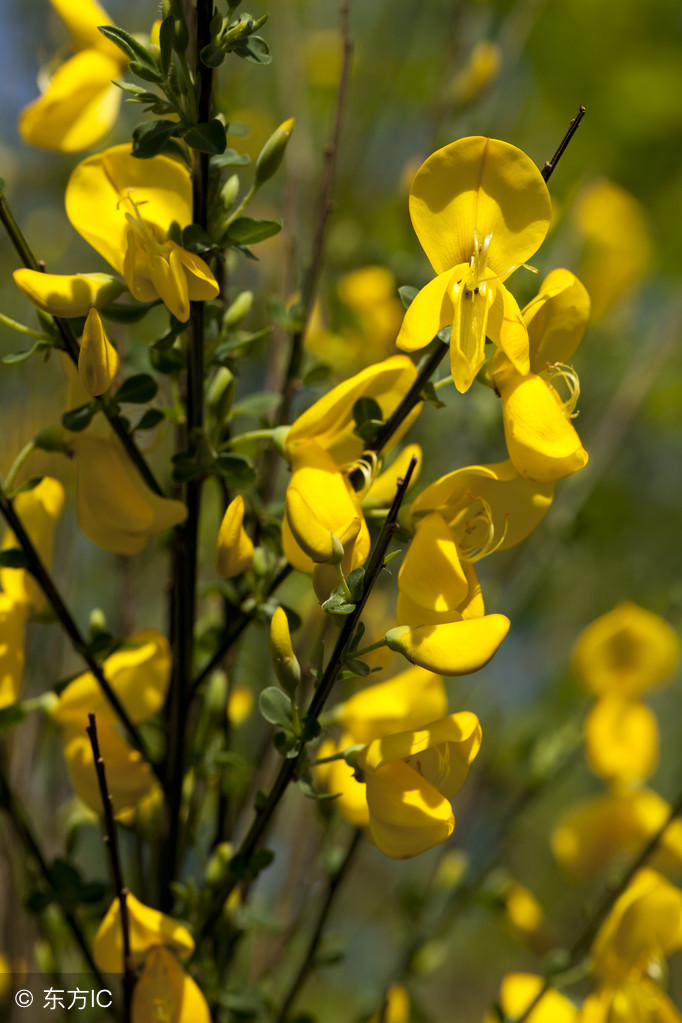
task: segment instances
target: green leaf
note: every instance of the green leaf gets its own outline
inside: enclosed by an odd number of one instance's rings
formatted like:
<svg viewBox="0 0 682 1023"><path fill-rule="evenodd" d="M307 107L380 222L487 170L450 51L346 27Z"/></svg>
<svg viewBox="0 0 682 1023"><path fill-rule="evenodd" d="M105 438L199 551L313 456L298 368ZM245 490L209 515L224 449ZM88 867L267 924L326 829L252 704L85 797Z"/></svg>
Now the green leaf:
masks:
<svg viewBox="0 0 682 1023"><path fill-rule="evenodd" d="M169 71L175 37L175 19L173 14L169 13L161 22L159 34L160 59L163 76L167 79Z"/></svg>
<svg viewBox="0 0 682 1023"><path fill-rule="evenodd" d="M158 120L138 124L133 130L133 141L132 156L141 159L148 159L161 153L171 137L178 129L177 122L166 120Z"/></svg>
<svg viewBox="0 0 682 1023"><path fill-rule="evenodd" d="M162 84L163 78L159 71L153 70L146 65L133 61L129 65L129 71L143 80L156 84Z"/></svg>
<svg viewBox="0 0 682 1023"><path fill-rule="evenodd" d="M128 303L113 303L104 307L99 310L100 315L110 321L124 324L138 322L153 308L161 303L160 299L149 302L132 304Z"/></svg>
<svg viewBox="0 0 682 1023"><path fill-rule="evenodd" d="M164 412L159 409L148 409L141 418L135 427L133 432L141 430L148 430L153 428L165 419Z"/></svg>
<svg viewBox="0 0 682 1023"><path fill-rule="evenodd" d="M0 568L25 569L29 566L24 551L19 548L8 548L0 552Z"/></svg>
<svg viewBox="0 0 682 1023"><path fill-rule="evenodd" d="M143 65L158 76L158 68L150 52L133 36L116 26L115 25L99 26L99 31L123 51L130 60L134 61L139 65Z"/></svg>
<svg viewBox="0 0 682 1023"><path fill-rule="evenodd" d="M299 754L301 746L300 739L290 732L279 732L275 734L273 741L275 747L280 754L287 758L291 758L295 757Z"/></svg>
<svg viewBox="0 0 682 1023"><path fill-rule="evenodd" d="M211 239L205 230L199 224L189 224L182 230L182 247L194 253L201 254L211 250L215 247Z"/></svg>
<svg viewBox="0 0 682 1023"><path fill-rule="evenodd" d="M291 700L284 691L274 686L270 686L261 691L259 698L259 710L264 719L270 723L290 730L292 726Z"/></svg>
<svg viewBox="0 0 682 1023"><path fill-rule="evenodd" d="M248 165L251 161L250 157L246 154L239 154L233 148L228 148L223 152L211 157L210 164L211 168L221 168Z"/></svg>
<svg viewBox="0 0 682 1023"><path fill-rule="evenodd" d="M299 786L301 790L306 797L318 800L331 800L339 797L340 793L320 792L316 791L310 783L310 782L303 778L299 779Z"/></svg>
<svg viewBox="0 0 682 1023"><path fill-rule="evenodd" d="M247 881L253 881L263 869L267 868L274 859L274 853L266 849L261 849L250 855L238 854L231 859L229 864L231 873L239 879Z"/></svg>
<svg viewBox="0 0 682 1023"><path fill-rule="evenodd" d="M330 364L322 362L317 362L307 370L302 379L302 383L306 386L310 386L319 383L325 382L330 376L333 370Z"/></svg>
<svg viewBox="0 0 682 1023"><path fill-rule="evenodd" d="M200 50L200 57L201 61L206 67L213 68L219 67L225 59L226 53L216 44L211 42Z"/></svg>
<svg viewBox="0 0 682 1023"><path fill-rule="evenodd" d="M224 124L217 118L213 118L210 122L199 124L189 129L184 136L184 141L192 148L200 152L214 155L224 153L226 146L226 134Z"/></svg>
<svg viewBox="0 0 682 1023"><path fill-rule="evenodd" d="M36 488L42 481L43 476L37 476L29 479L24 482L14 490L14 497L18 494L30 491ZM60 450L58 449L52 448L51 450ZM40 446L36 443L36 447ZM43 450L49 450L44 448L43 448Z"/></svg>
<svg viewBox="0 0 682 1023"><path fill-rule="evenodd" d="M360 566L351 571L346 581L354 601L357 602L361 599L364 587L364 578L365 572L364 567Z"/></svg>
<svg viewBox="0 0 682 1023"><path fill-rule="evenodd" d="M259 220L249 217L238 217L229 227L221 240L223 244L249 245L258 243L275 235L281 230L282 225L280 221L264 220Z"/></svg>
<svg viewBox="0 0 682 1023"><path fill-rule="evenodd" d="M427 381L421 392L421 397L435 408L442 408L446 407L446 404L438 398L437 392L432 381Z"/></svg>
<svg viewBox="0 0 682 1023"><path fill-rule="evenodd" d="M420 289L413 286L406 285L400 287L398 290L399 297L405 309L408 309L414 299L418 293Z"/></svg>
<svg viewBox="0 0 682 1023"><path fill-rule="evenodd" d="M333 594L330 598L321 605L323 611L332 615L349 615L355 610L356 606L354 603L346 603L343 599L339 600L337 595Z"/></svg>
<svg viewBox="0 0 682 1023"><path fill-rule="evenodd" d="M361 677L365 677L370 674L370 666L364 661L357 659L347 659L343 664L356 675Z"/></svg>
<svg viewBox="0 0 682 1023"><path fill-rule="evenodd" d="M231 48L236 55L245 60L252 63L266 65L272 62L272 58L269 53L269 49L262 37L252 35L242 39L238 40L234 42Z"/></svg>
<svg viewBox="0 0 682 1023"><path fill-rule="evenodd" d="M231 416L250 416L259 417L265 415L272 410L278 407L282 399L282 395L277 393L263 392L257 392L242 400L234 404L231 411Z"/></svg>
<svg viewBox="0 0 682 1023"><path fill-rule="evenodd" d="M167 375L179 374L186 367L186 357L182 351L175 347L171 347L167 350L156 350L152 348L149 353L152 366L157 371Z"/></svg>
<svg viewBox="0 0 682 1023"><path fill-rule="evenodd" d="M228 452L222 452L217 455L214 464L216 469L220 475L224 477L234 486L242 488L250 486L256 478L256 471L251 460L244 455Z"/></svg>
<svg viewBox="0 0 682 1023"><path fill-rule="evenodd" d="M61 421L64 428L72 432L80 432L86 429L89 425L98 408L96 402L92 402L64 413L61 418Z"/></svg>
<svg viewBox="0 0 682 1023"><path fill-rule="evenodd" d="M144 404L152 400L155 396L158 390L158 385L155 379L148 374L143 373L135 375L126 379L116 393L115 398L118 403Z"/></svg>
<svg viewBox="0 0 682 1023"><path fill-rule="evenodd" d="M352 412L356 427L360 427L367 422L377 421L381 422L383 418L382 409L376 400L370 397L365 396L357 400L353 406Z"/></svg>
<svg viewBox="0 0 682 1023"><path fill-rule="evenodd" d="M142 87L134 84L119 80L112 80L112 84L113 84L123 91L137 97L150 97L155 99L159 98L154 94Z"/></svg>
<svg viewBox="0 0 682 1023"><path fill-rule="evenodd" d="M11 353L3 357L2 362L9 365L21 363L25 361L34 354L45 349L49 349L53 347L51 343L43 340L37 340L30 349Z"/></svg>
<svg viewBox="0 0 682 1023"><path fill-rule="evenodd" d="M12 705L4 707L0 710L0 734L5 732L14 727L25 719L26 713L21 704L16 703Z"/></svg>
<svg viewBox="0 0 682 1023"><path fill-rule="evenodd" d="M221 363L222 361L234 356L246 354L251 347L258 341L271 335L272 331L272 327L266 327L259 331L255 332L242 331L230 332L230 340L226 341L219 345L214 354L214 362Z"/></svg>

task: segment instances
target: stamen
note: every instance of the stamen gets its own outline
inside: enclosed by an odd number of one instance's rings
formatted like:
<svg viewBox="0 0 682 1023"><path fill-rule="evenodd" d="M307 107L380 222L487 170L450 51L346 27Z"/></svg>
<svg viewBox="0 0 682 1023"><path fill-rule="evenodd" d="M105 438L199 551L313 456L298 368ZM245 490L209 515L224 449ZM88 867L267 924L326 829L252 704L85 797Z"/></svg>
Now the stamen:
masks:
<svg viewBox="0 0 682 1023"><path fill-rule="evenodd" d="M557 363L548 366L549 376L549 382L559 396L561 406L568 418L575 418L580 414L576 409L580 394L580 384L578 375L571 365ZM568 397L562 400L560 392L556 385L556 381L560 381L568 391Z"/></svg>
<svg viewBox="0 0 682 1023"><path fill-rule="evenodd" d="M473 563L480 560L499 549L505 539L508 529L507 517L505 515L504 526L500 535L496 535L495 526L491 508L486 500L468 491L465 496L468 502L461 510L450 524L454 532L459 552L462 558Z"/></svg>
<svg viewBox="0 0 682 1023"><path fill-rule="evenodd" d="M361 501L373 484L381 468L382 461L378 453L372 450L363 452L360 458L345 466L343 470L347 476L354 472L358 472L362 475L363 481L362 487L356 492L357 498Z"/></svg>

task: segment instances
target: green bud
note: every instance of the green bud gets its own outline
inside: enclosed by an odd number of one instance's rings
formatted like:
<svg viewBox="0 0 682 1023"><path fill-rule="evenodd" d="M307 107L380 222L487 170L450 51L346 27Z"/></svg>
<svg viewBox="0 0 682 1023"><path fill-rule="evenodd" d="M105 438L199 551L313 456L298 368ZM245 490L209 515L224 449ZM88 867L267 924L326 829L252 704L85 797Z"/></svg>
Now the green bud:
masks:
<svg viewBox="0 0 682 1023"><path fill-rule="evenodd" d="M301 680L301 669L292 647L288 623L286 614L282 608L278 606L271 620L270 641L270 650L275 673L281 686L292 698Z"/></svg>
<svg viewBox="0 0 682 1023"><path fill-rule="evenodd" d="M96 608L91 611L89 619L89 630L92 638L107 631L107 626L105 614L101 609Z"/></svg>
<svg viewBox="0 0 682 1023"><path fill-rule="evenodd" d="M233 206L238 194L240 182L238 176L235 172L227 179L222 187L220 194L220 200L225 212L229 211Z"/></svg>
<svg viewBox="0 0 682 1023"><path fill-rule="evenodd" d="M256 161L254 187L259 188L276 173L282 161L286 147L293 131L294 119L290 117L276 129L264 145Z"/></svg>
<svg viewBox="0 0 682 1023"><path fill-rule="evenodd" d="M227 677L225 672L219 670L212 673L207 687L204 701L204 705L207 711L216 717L224 714L227 701Z"/></svg>
<svg viewBox="0 0 682 1023"><path fill-rule="evenodd" d="M249 291L242 291L235 299L224 314L222 323L223 329L229 329L238 325L248 314L253 304L253 292Z"/></svg>
<svg viewBox="0 0 682 1023"><path fill-rule="evenodd" d="M58 452L64 451L66 445L65 440L65 430L60 426L54 426L45 428L38 433L34 439L34 444L36 448L47 451Z"/></svg>
<svg viewBox="0 0 682 1023"><path fill-rule="evenodd" d="M222 842L215 847L207 865L205 873L206 882L210 885L219 885L226 877L229 871L229 864L234 852L232 845L226 842Z"/></svg>
<svg viewBox="0 0 682 1023"><path fill-rule="evenodd" d="M208 389L207 396L207 405L216 420L220 422L227 416L232 405L234 393L234 374L226 367L219 367Z"/></svg>

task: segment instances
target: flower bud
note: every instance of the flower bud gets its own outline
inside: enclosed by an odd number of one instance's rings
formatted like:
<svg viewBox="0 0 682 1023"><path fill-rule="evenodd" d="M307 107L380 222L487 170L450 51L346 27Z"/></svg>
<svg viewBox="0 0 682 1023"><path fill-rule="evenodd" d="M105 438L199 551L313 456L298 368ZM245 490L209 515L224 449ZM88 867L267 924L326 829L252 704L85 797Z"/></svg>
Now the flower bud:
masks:
<svg viewBox="0 0 682 1023"><path fill-rule="evenodd" d="M223 206L226 211L232 207L236 199L239 189L239 176L235 173L227 179L222 187L220 194L220 199Z"/></svg>
<svg viewBox="0 0 682 1023"><path fill-rule="evenodd" d="M215 417L216 421L221 422L228 414L232 405L234 393L234 374L226 367L219 367L208 389L206 398L208 407Z"/></svg>
<svg viewBox="0 0 682 1023"><path fill-rule="evenodd" d="M220 527L215 556L215 563L218 574L225 578L232 578L237 576L248 569L252 564L254 552L253 544L243 527L244 501L242 496L238 495L227 507Z"/></svg>
<svg viewBox="0 0 682 1023"><path fill-rule="evenodd" d="M224 314L222 324L224 329L235 327L244 319L249 312L253 304L253 292L249 291L242 291L235 299Z"/></svg>
<svg viewBox="0 0 682 1023"><path fill-rule="evenodd" d="M293 650L287 617L282 607L278 607L271 620L270 639L270 651L276 676L282 687L288 694L293 696L301 680L301 671L300 666Z"/></svg>
<svg viewBox="0 0 682 1023"><path fill-rule="evenodd" d="M93 306L88 313L83 332L78 362L78 371L81 383L89 395L98 396L108 390L120 367L120 359L118 353L109 341L97 311Z"/></svg>
<svg viewBox="0 0 682 1023"><path fill-rule="evenodd" d="M259 188L276 173L282 161L286 147L291 136L295 122L293 118L289 118L276 129L264 145L256 161L254 187Z"/></svg>

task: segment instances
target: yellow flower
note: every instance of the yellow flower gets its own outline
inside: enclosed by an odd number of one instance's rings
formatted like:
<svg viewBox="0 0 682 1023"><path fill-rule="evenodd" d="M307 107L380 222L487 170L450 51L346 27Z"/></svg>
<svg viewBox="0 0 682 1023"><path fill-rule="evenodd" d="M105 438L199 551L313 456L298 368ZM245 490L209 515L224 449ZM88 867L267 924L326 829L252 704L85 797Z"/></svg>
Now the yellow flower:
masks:
<svg viewBox="0 0 682 1023"><path fill-rule="evenodd" d="M14 282L23 294L37 307L48 314L64 318L86 316L92 308L99 309L116 299L123 290L123 285L115 278L108 274L100 273L65 275L43 273L26 268L22 268L13 272Z"/></svg>
<svg viewBox="0 0 682 1023"><path fill-rule="evenodd" d="M639 871L619 898L598 931L591 950L592 967L599 988L585 1001L580 1023L610 1023L614 1020L636 1020L642 1023L678 1023L682 1018L662 990L649 975L650 968L659 966L661 959L682 947L682 893L654 870L645 867Z"/></svg>
<svg viewBox="0 0 682 1023"><path fill-rule="evenodd" d="M474 561L488 553L509 548L519 543L528 536L544 517L552 503L554 488L551 483L540 483L526 479L517 472L510 460L496 464L471 466L453 471L428 486L412 503L410 513L413 518L437 511L448 523L456 541L461 558Z"/></svg>
<svg viewBox="0 0 682 1023"><path fill-rule="evenodd" d="M184 521L188 512L183 502L158 496L147 485L113 433L104 438L88 431L73 435L69 442L76 458L76 504L79 527L91 541L104 549L120 554L133 555L143 550L151 537Z"/></svg>
<svg viewBox="0 0 682 1023"><path fill-rule="evenodd" d="M98 738L107 773L107 780L116 816L127 822L142 803L156 798L159 788L149 765L115 730L118 719L93 675L88 672L71 681L62 692L52 711L53 718L63 730L65 759L74 791L88 805L97 812L101 812L101 800L90 740L85 731L89 713L96 713ZM163 704L170 678L171 656L167 639L155 629L145 629L134 634L123 648L110 655L102 665L103 673L134 724L142 723L158 712Z"/></svg>
<svg viewBox="0 0 682 1023"><path fill-rule="evenodd" d="M600 873L618 857L625 860L637 855L651 837L659 831L669 817L670 805L660 796L646 787L630 789L617 789L579 804L564 813L553 831L551 842L555 858L566 871L579 880L584 880ZM667 873L679 873L682 869L682 821L676 820L670 824L649 861L652 866Z"/></svg>
<svg viewBox="0 0 682 1023"><path fill-rule="evenodd" d="M544 981L542 977L530 974L516 973L507 975L502 981L500 997L500 1004L503 1011L509 1019L517 1019L524 1013L543 987ZM567 998L555 990L549 989L537 1006L528 1016L528 1023L578 1023L578 1010ZM491 1013L486 1015L484 1023L496 1023L498 1017Z"/></svg>
<svg viewBox="0 0 682 1023"><path fill-rule="evenodd" d="M143 302L161 299L176 318L184 323L189 319L189 301L205 301L218 296L219 289L211 270L201 258L187 251L167 237L173 222L183 227L192 222L191 182L189 172L179 163L161 155L143 161L133 157L131 145L118 145L84 160L73 171L66 188L66 212L73 226L124 278L133 296Z"/></svg>
<svg viewBox="0 0 682 1023"><path fill-rule="evenodd" d="M176 920L141 903L136 897L129 893L126 900L128 914L131 958L134 965L142 965L151 949L160 947L168 949L181 958L188 958L194 950L194 942L188 930ZM119 899L115 898L100 925L93 941L93 956L98 968L107 973L123 973L122 935Z"/></svg>
<svg viewBox="0 0 682 1023"><path fill-rule="evenodd" d="M559 269L552 272L543 282L537 296L523 310L523 319L528 329L529 341L530 372L522 373L503 352L496 352L490 363L490 375L501 400L506 443L511 461L522 476L540 482L551 483L585 467L588 457L572 424L579 395L579 382L576 372L565 363L579 347L590 311L589 296L577 278L567 270ZM564 399L560 392L562 386L569 395Z"/></svg>
<svg viewBox="0 0 682 1023"><path fill-rule="evenodd" d="M8 593L0 592L0 709L16 702L20 698L25 659L24 638L27 610L26 604Z"/></svg>
<svg viewBox="0 0 682 1023"><path fill-rule="evenodd" d="M408 352L426 346L438 331L451 324L450 351L453 380L460 393L468 390L485 360L486 334L503 350L519 373L526 374L529 369L528 336L519 307L503 281L535 252L547 234L551 212L549 193L539 170L523 152L508 143L483 137L469 137L453 143L431 155L416 174L410 194L410 214L418 238L438 276L416 296L406 313L396 346Z"/></svg>
<svg viewBox="0 0 682 1023"><path fill-rule="evenodd" d="M54 550L54 532L64 504L64 488L59 481L51 477L44 477L33 489L19 493L14 500L15 511L46 569L51 572ZM3 590L17 601L27 605L27 612L35 616L43 614L48 608L48 603L39 586L30 573L23 569L0 568L0 580ZM8 528L2 542L2 550L19 546L13 533Z"/></svg>
<svg viewBox="0 0 682 1023"><path fill-rule="evenodd" d="M385 1008L380 1018L379 1014L373 1015L368 1023L409 1023L410 1017L410 999L407 991L401 984L392 984L387 991Z"/></svg>
<svg viewBox="0 0 682 1023"><path fill-rule="evenodd" d="M375 456L369 463L361 463L364 449L364 440L355 433L354 406L360 398L370 398L378 403L385 419L391 414L416 378L416 370L411 360L403 356L396 356L366 369L334 388L297 419L286 434L285 449L292 468L292 476L287 491L282 536L285 555L294 567L304 572L312 572L314 563L333 560L336 555L332 535L345 547L352 543L353 551L349 570L363 564L369 552L369 534L360 505L361 495L355 492L348 477L357 467L366 477L369 490L379 463ZM418 406L407 418L391 441L396 443L412 423L419 410Z"/></svg>
<svg viewBox="0 0 682 1023"><path fill-rule="evenodd" d="M119 370L120 360L117 350L111 344L107 336L97 310L93 308L89 311L84 327L78 361L78 373L84 388L89 395L96 396L103 394L111 385Z"/></svg>
<svg viewBox="0 0 682 1023"><path fill-rule="evenodd" d="M655 714L640 701L624 698L616 694L606 694L597 701L585 720L584 735L587 759L594 773L611 782L629 783L644 780L652 774L657 766L659 730Z"/></svg>
<svg viewBox="0 0 682 1023"><path fill-rule="evenodd" d="M456 825L450 802L465 782L471 763L479 751L481 740L481 729L477 718L471 713L463 712L443 718L415 731L406 731L373 741L358 754L357 762L365 782L372 838L380 850L389 858L400 859L413 857L447 840Z"/></svg>
<svg viewBox="0 0 682 1023"><path fill-rule="evenodd" d="M295 692L301 680L301 669L293 649L287 617L282 607L278 607L271 618L270 639L270 649L271 657L277 678L284 690L291 694Z"/></svg>
<svg viewBox="0 0 682 1023"><path fill-rule="evenodd" d="M164 947L160 946L151 949L146 958L143 970L134 988L132 1003L131 1023L150 1023L157 1020L172 1023L211 1023L211 1015L205 999L197 984L181 965L173 954Z"/></svg>
<svg viewBox="0 0 682 1023"><path fill-rule="evenodd" d="M254 552L253 544L243 526L244 508L244 498L238 494L228 506L224 514L219 531L215 554L216 571L224 578L232 578L241 574L249 568L253 562Z"/></svg>
<svg viewBox="0 0 682 1023"><path fill-rule="evenodd" d="M675 668L679 657L679 637L664 619L630 602L624 602L586 627L576 641L573 653L573 668L586 689L597 695L612 693L634 698L648 689L665 681Z"/></svg>
<svg viewBox="0 0 682 1023"><path fill-rule="evenodd" d="M542 907L532 892L516 880L509 879L500 894L503 905L505 921L512 933L538 955L544 955L553 945L546 918Z"/></svg>
<svg viewBox="0 0 682 1023"><path fill-rule="evenodd" d="M462 675L478 671L491 660L508 632L510 624L509 619L500 614L490 614L480 617L465 618L455 613L451 620L445 623L408 626L399 626L387 632L386 637L389 648L402 654L412 663L444 675Z"/></svg>
<svg viewBox="0 0 682 1023"><path fill-rule="evenodd" d="M127 65L127 59L117 47L98 31L98 25L112 25L111 19L95 0L51 0L53 6L72 34L76 54L57 68L45 92L22 111L19 121L19 131L26 142L39 147L66 152L72 152L87 148L100 140L114 126L120 107L123 92L111 82L120 76Z"/></svg>

